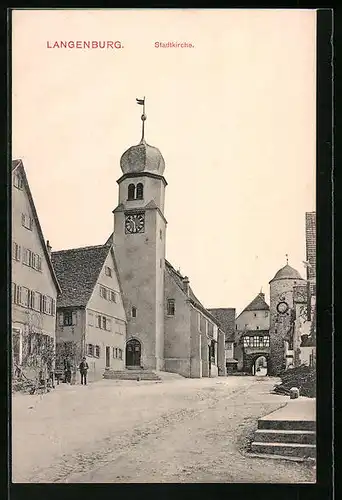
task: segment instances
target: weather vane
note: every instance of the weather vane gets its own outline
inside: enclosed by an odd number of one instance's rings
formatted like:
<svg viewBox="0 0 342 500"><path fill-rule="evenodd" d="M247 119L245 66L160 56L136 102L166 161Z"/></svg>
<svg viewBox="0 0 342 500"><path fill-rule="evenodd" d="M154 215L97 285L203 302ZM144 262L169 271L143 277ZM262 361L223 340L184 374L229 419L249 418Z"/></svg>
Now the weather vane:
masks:
<svg viewBox="0 0 342 500"><path fill-rule="evenodd" d="M145 122L147 118L147 117L145 113L145 95L143 99L140 99L136 98L137 105L138 104L143 106L143 114L141 115L142 125L142 135L141 142L145 141L144 140L144 134L145 130L144 128Z"/></svg>
<svg viewBox="0 0 342 500"><path fill-rule="evenodd" d="M288 266L288 254L287 253L285 254L286 258L286 263Z"/></svg>

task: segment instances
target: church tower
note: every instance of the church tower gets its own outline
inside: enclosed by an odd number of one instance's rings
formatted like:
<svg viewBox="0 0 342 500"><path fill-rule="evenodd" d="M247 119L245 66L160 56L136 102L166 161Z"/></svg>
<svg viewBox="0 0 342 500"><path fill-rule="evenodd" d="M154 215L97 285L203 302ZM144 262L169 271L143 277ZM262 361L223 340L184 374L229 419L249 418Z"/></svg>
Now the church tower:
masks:
<svg viewBox="0 0 342 500"><path fill-rule="evenodd" d="M150 145L145 141L144 127L146 118L145 99L136 101L143 106L142 123L142 137L140 143L131 147L122 155L120 163L123 174L118 180L119 190L118 206L114 211L114 245L124 297L124 303L128 320L126 352L126 366L160 370L164 369L164 280L166 221L164 214L164 202L166 181L163 175L165 167L163 156L157 148Z"/></svg>

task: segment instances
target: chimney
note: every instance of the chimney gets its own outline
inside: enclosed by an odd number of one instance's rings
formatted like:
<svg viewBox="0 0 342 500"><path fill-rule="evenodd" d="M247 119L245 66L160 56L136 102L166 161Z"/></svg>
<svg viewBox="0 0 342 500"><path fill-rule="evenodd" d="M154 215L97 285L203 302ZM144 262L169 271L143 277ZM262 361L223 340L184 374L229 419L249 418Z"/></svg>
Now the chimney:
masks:
<svg viewBox="0 0 342 500"><path fill-rule="evenodd" d="M52 246L51 248L50 244L48 239L46 242L46 244L49 256L51 257Z"/></svg>
<svg viewBox="0 0 342 500"><path fill-rule="evenodd" d="M186 276L182 279L183 283L183 288L186 294L189 295L189 278Z"/></svg>

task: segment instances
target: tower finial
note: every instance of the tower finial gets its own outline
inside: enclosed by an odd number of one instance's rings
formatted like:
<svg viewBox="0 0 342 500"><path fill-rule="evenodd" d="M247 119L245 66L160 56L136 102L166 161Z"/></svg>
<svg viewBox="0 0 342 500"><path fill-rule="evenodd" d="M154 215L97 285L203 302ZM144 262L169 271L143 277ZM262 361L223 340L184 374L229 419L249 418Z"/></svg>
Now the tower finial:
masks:
<svg viewBox="0 0 342 500"><path fill-rule="evenodd" d="M261 286L260 290L260 294L264 293L263 292L263 287Z"/></svg>
<svg viewBox="0 0 342 500"><path fill-rule="evenodd" d="M286 258L286 265L288 265L288 254L287 253L285 254Z"/></svg>
<svg viewBox="0 0 342 500"><path fill-rule="evenodd" d="M143 105L143 114L141 115L142 125L142 135L141 142L144 142L145 138L144 137L145 128L144 128L147 117L145 113L145 95L143 99L139 99L137 97L136 100L137 104L142 105Z"/></svg>

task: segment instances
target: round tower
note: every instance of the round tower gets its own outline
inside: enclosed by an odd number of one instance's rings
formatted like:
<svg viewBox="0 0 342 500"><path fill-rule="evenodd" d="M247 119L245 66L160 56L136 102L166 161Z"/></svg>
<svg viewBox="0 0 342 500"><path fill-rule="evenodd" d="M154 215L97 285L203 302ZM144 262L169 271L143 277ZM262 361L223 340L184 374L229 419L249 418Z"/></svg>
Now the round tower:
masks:
<svg viewBox="0 0 342 500"><path fill-rule="evenodd" d="M304 284L305 280L301 276L299 272L290 266L287 264L276 273L273 279L269 282L270 286L270 352L269 375L276 375L285 368L285 351L284 342L294 319L293 314L293 289L295 285Z"/></svg>

